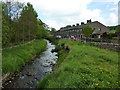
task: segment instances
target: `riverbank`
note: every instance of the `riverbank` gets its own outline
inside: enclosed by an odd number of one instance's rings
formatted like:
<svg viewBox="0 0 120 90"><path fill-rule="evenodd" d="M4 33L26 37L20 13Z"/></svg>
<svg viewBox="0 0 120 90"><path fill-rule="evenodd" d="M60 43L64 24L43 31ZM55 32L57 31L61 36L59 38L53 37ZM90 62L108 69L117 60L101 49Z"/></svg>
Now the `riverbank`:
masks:
<svg viewBox="0 0 120 90"><path fill-rule="evenodd" d="M10 80L10 79L6 81L3 85L4 88L36 88L36 86L38 82L39 81L40 81L48 74L52 72L52 67L55 63L56 65L57 58L59 57L55 56L58 54L55 52L51 52L53 48L54 49L55 49L55 45L51 44L47 39L46 42L47 40L46 50L41 53L38 55L37 56L37 57L31 60L30 61L30 62L25 65L18 73L17 76L15 75L13 76L16 76L13 80Z"/></svg>
<svg viewBox="0 0 120 90"><path fill-rule="evenodd" d="M120 83L119 78L118 65L118 61L119 57L118 56L118 52L112 51L107 50L98 48L94 46L86 45L88 44L83 44L80 42L69 40L60 40L58 44L59 46L63 44L63 43L70 48L70 51L66 56L64 52L62 54L62 50L58 52L62 55L59 55L58 63L59 62L61 63L59 64L58 64L58 68L52 73L46 76L42 81L38 83L38 88L118 88ZM64 54L65 56L63 59Z"/></svg>
<svg viewBox="0 0 120 90"><path fill-rule="evenodd" d="M33 58L37 55L36 54L40 53L46 49L46 41L44 40L34 40L34 41L26 45L13 48L7 49L2 51L2 71L3 75L7 73L12 73L20 70L22 66L23 66Z"/></svg>

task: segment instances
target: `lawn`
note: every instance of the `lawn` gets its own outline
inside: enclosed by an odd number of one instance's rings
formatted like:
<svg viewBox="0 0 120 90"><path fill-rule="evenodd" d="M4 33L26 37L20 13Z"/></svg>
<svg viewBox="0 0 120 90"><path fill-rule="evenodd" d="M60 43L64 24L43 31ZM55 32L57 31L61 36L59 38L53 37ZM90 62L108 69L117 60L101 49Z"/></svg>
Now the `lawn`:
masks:
<svg viewBox="0 0 120 90"><path fill-rule="evenodd" d="M77 41L67 40L60 40L58 44L59 44L59 46L63 43L65 43L65 45L69 46L70 50L70 52L66 54L67 53L60 53L58 63L59 63L58 69L53 72L45 77L43 80L38 83L38 88L118 88L120 83L118 75L118 52L112 51L107 50L98 48L94 46L86 45L88 44L83 44ZM58 52L64 52L62 51L64 50L60 51ZM66 56L63 58L61 57ZM59 62L61 62L60 64Z"/></svg>
<svg viewBox="0 0 120 90"><path fill-rule="evenodd" d="M46 41L44 40L36 40L26 45L13 48L4 50L2 52L2 70L3 74L5 73L19 71L21 67L21 66L25 65L28 61L32 59L32 57L36 55L36 54L41 52L45 50L46 48Z"/></svg>

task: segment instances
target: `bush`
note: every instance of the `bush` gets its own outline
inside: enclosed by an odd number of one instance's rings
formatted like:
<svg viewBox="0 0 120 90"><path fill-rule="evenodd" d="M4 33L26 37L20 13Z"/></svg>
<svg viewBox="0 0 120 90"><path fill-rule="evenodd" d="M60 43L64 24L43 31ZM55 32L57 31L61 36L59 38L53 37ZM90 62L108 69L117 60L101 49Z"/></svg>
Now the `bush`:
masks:
<svg viewBox="0 0 120 90"><path fill-rule="evenodd" d="M92 41L97 42L101 42L101 39L96 38Z"/></svg>

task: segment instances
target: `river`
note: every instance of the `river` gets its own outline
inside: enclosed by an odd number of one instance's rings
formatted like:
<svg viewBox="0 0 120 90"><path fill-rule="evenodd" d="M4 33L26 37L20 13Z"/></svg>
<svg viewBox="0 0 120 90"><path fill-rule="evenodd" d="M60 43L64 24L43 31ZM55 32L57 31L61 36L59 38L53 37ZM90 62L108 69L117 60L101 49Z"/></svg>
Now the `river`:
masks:
<svg viewBox="0 0 120 90"><path fill-rule="evenodd" d="M17 77L18 78L12 81L7 85L6 84L5 88L36 88L37 83L43 79L46 75L52 72L52 68L55 63L56 65L57 60L58 56L57 58L57 53L55 52L52 53L51 50L54 49L55 49L55 45L52 45L47 39L47 47L46 51L42 52L31 64L27 64L22 70L19 74L19 76Z"/></svg>

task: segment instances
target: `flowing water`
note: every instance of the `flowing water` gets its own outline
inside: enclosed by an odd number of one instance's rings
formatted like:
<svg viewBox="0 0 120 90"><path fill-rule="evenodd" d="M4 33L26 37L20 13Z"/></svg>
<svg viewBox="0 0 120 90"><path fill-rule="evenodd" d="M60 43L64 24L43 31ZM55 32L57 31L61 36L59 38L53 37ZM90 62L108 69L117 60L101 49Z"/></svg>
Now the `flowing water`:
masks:
<svg viewBox="0 0 120 90"><path fill-rule="evenodd" d="M52 72L52 67L55 63L56 65L57 58L59 57L55 56L58 54L56 52L52 53L51 50L54 49L55 49L55 45L52 45L48 40L47 42L47 47L46 51L45 51L39 55L39 57L35 59L32 63L33 64L30 64L26 65L20 73L17 79L12 82L9 83L5 88L7 87L12 88L35 88L38 82L43 79L46 75Z"/></svg>

